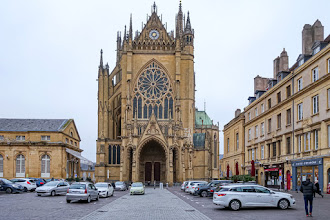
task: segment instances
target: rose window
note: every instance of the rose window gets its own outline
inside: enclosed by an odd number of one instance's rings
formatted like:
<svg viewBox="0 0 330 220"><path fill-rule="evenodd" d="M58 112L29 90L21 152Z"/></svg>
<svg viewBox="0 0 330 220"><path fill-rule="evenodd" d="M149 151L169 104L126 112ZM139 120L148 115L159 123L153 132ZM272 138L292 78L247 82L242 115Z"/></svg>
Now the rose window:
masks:
<svg viewBox="0 0 330 220"><path fill-rule="evenodd" d="M138 80L137 85L138 91L146 98L150 100L157 100L161 98L168 92L169 88L169 81L166 75L158 66L153 63L141 74Z"/></svg>

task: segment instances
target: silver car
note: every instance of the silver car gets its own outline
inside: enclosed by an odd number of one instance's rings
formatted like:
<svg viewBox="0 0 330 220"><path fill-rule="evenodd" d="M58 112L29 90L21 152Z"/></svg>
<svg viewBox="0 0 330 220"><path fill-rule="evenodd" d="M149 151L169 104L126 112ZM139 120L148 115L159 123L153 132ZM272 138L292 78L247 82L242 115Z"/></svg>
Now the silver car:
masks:
<svg viewBox="0 0 330 220"><path fill-rule="evenodd" d="M115 190L126 191L128 188L125 182L123 182L117 181L119 182L115 182Z"/></svg>
<svg viewBox="0 0 330 220"><path fill-rule="evenodd" d="M67 203L69 203L73 200L77 201L82 200L87 201L88 203L92 201L90 200L96 199L94 200L99 200L99 193L97 189L94 185L94 184L87 182L76 182L78 183L73 183L70 187L67 194L66 195L66 199Z"/></svg>
<svg viewBox="0 0 330 220"><path fill-rule="evenodd" d="M67 182L59 181L51 181L42 186L38 187L36 190L38 196L45 195L49 195L53 196L58 195L60 194L65 195L70 186Z"/></svg>

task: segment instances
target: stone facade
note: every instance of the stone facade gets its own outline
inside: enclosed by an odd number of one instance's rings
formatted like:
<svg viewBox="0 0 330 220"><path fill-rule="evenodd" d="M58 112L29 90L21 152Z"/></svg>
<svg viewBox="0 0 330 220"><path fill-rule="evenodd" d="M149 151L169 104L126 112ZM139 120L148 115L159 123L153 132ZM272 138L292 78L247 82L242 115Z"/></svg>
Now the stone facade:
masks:
<svg viewBox="0 0 330 220"><path fill-rule="evenodd" d="M123 40L118 32L117 41L117 64L110 73L108 64L103 65L102 50L98 78L98 124L97 159L95 173L97 181L112 181L119 180L123 181L164 182L173 183L195 178L202 179L219 178L218 165L219 144L218 126L214 125L211 120L206 121L200 120L202 125L195 125L196 115L200 115L195 108L194 44L194 31L191 27L189 12L186 20L183 19L181 4L176 19L176 32L168 32L157 13L157 6L153 6L152 13L141 32L137 31L134 38L132 28L132 16L128 33L125 28ZM195 138L201 146L194 146Z"/></svg>
<svg viewBox="0 0 330 220"><path fill-rule="evenodd" d="M18 177L55 178L63 178L79 176L80 158L76 156L80 154L80 138L73 119L66 120L46 119L48 120L28 119L0 119L1 128L0 131L0 168L3 167L0 171L0 176L9 179ZM66 151L75 152L71 154ZM12 124L16 124L13 129ZM29 127L32 123L34 125ZM46 124L48 126L42 126Z"/></svg>
<svg viewBox="0 0 330 220"><path fill-rule="evenodd" d="M268 91L260 95L245 108L244 114L245 120L244 127L245 145L245 163L244 167L246 175L251 173L252 160L254 161L258 183L268 186L295 190L299 188L301 182L307 178L320 182L321 189L326 190L327 183L330 182L329 152L330 142L330 71L329 67L330 59L330 39L329 35L324 41L323 34L320 38L319 34L324 32L319 28L317 33L318 41L314 41L310 44L309 54L299 55L297 62L287 71L282 71L274 66L274 70L279 70L273 75L277 78L269 80ZM304 164L313 164L309 166L295 165L293 168L292 164L300 164L299 160ZM317 20L313 26L324 27ZM303 43L303 53L306 53L306 43ZM303 42L307 40L304 38L305 24L303 32ZM313 165L316 161L320 164Z"/></svg>

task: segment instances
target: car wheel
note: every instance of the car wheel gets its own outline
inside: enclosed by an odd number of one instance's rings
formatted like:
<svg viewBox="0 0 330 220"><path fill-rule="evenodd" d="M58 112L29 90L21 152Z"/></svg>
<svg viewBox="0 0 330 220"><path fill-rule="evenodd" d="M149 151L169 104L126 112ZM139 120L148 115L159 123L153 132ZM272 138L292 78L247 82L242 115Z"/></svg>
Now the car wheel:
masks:
<svg viewBox="0 0 330 220"><path fill-rule="evenodd" d="M70 200L66 200L67 203L70 203L72 201Z"/></svg>
<svg viewBox="0 0 330 220"><path fill-rule="evenodd" d="M231 209L235 211L239 210L241 205L239 201L237 200L232 200L229 205Z"/></svg>
<svg viewBox="0 0 330 220"><path fill-rule="evenodd" d="M6 194L7 192L8 194L13 192L14 191L10 188L7 188L6 190Z"/></svg>
<svg viewBox="0 0 330 220"><path fill-rule="evenodd" d="M113 196L114 195L114 191L113 190L111 196Z"/></svg>
<svg viewBox="0 0 330 220"><path fill-rule="evenodd" d="M207 197L207 192L206 191L202 191L201 195L199 196L203 197Z"/></svg>
<svg viewBox="0 0 330 220"><path fill-rule="evenodd" d="M87 201L87 203L90 203L91 202L91 198L92 197L88 196Z"/></svg>
<svg viewBox="0 0 330 220"><path fill-rule="evenodd" d="M27 192L28 190L25 186L23 190L25 192Z"/></svg>
<svg viewBox="0 0 330 220"><path fill-rule="evenodd" d="M56 194L54 190L52 191L51 192L51 196L55 196L55 194Z"/></svg>
<svg viewBox="0 0 330 220"><path fill-rule="evenodd" d="M106 197L109 197L109 193L107 191Z"/></svg>
<svg viewBox="0 0 330 220"><path fill-rule="evenodd" d="M289 206L289 202L285 199L281 199L278 204L278 207L282 209L283 210L287 209Z"/></svg>

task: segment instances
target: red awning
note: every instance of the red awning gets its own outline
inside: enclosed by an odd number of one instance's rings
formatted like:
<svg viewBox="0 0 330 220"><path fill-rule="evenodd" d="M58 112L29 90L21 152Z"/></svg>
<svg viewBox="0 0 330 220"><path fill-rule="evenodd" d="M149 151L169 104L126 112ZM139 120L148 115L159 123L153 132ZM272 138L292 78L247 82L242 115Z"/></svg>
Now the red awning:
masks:
<svg viewBox="0 0 330 220"><path fill-rule="evenodd" d="M266 172L274 171L278 171L280 169L278 168L270 168L268 169L263 170Z"/></svg>

